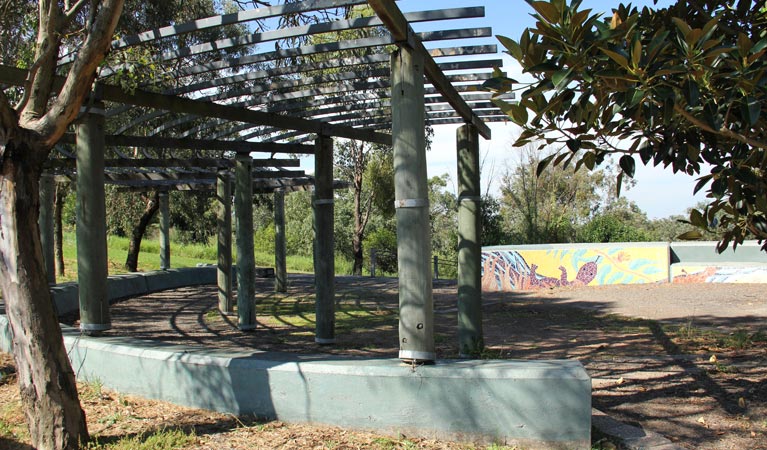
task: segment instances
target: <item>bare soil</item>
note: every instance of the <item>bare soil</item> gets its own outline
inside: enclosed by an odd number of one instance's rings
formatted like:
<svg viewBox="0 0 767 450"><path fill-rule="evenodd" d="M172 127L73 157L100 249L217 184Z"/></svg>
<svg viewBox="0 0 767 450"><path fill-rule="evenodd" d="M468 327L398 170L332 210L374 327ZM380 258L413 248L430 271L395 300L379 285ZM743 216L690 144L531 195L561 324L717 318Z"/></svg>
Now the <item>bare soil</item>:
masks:
<svg viewBox="0 0 767 450"><path fill-rule="evenodd" d="M520 359L549 359L574 358L581 361L593 378L593 405L616 419L661 434L678 445L689 449L767 449L767 296L764 285L689 284L679 285L660 284L627 286L554 288L543 291L484 294L485 358ZM272 280L258 280L258 329L244 334L236 329L236 318L217 313L216 287L210 286L162 292L118 302L112 309L113 328L108 334L192 346L384 357L397 357L397 280L343 277L337 279L337 345L321 347L313 342L314 318L313 277L293 275L288 294L273 294ZM472 448L451 443L402 438L394 439L332 428L254 421L105 392L106 400L83 401L89 417L91 433L103 439L139 434L164 427L194 428L198 442L188 448ZM436 343L439 358L456 358L456 288L453 282L437 281L434 285ZM0 404L9 404L17 393L6 375L6 383L0 381ZM0 446L21 440L3 435L3 407L0 407ZM11 365L7 355L0 362L0 372ZM69 317L67 322L77 326L77 317Z"/></svg>

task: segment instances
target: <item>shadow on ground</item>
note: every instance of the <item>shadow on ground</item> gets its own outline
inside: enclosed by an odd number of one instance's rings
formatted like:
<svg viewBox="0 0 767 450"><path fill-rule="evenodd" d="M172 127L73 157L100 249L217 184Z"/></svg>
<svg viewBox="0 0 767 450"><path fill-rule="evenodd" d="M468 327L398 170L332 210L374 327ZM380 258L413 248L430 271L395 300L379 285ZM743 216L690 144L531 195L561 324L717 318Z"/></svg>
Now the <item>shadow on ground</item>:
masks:
<svg viewBox="0 0 767 450"><path fill-rule="evenodd" d="M484 326L486 349L480 357L510 359L553 359L574 358L582 361L593 378L593 405L621 420L655 431L688 448L767 448L767 325L761 286L715 287L706 284L681 287L670 285L606 288L572 288L526 293L487 293L484 297ZM257 282L258 328L250 333L237 331L235 317L218 313L215 286L177 289L123 301L113 305L113 329L107 334L125 336L172 344L235 349L384 357L397 357L397 279L339 277L336 281L336 346L321 346L314 343L314 285L312 276L291 276L287 294L274 294L272 280L261 279ZM439 358L456 358L456 285L451 281L434 282L435 338Z"/></svg>

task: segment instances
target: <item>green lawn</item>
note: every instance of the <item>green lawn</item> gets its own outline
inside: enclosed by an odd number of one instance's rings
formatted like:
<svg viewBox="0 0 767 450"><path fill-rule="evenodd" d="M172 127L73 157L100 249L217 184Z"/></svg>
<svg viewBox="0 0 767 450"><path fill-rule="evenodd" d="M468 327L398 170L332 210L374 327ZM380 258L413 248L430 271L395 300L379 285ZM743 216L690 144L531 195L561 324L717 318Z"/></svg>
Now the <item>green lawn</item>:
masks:
<svg viewBox="0 0 767 450"><path fill-rule="evenodd" d="M171 266L175 268L188 267L193 267L199 264L215 264L217 258L215 240L207 245L195 244L184 244L171 240ZM128 272L124 268L129 242L129 238L109 236L107 240L108 252L109 275ZM57 277L57 282L77 281L77 256L75 232L65 232L63 238L63 248L65 267L65 275ZM151 238L142 240L138 263L138 271L150 271L160 269L159 242L155 239ZM295 273L312 273L314 269L312 257L299 255L288 255L287 260L288 271ZM257 250L255 254L257 267L274 267L274 254ZM336 256L336 273L340 275L351 273L352 264L346 258ZM236 261L236 251L233 251L233 261Z"/></svg>

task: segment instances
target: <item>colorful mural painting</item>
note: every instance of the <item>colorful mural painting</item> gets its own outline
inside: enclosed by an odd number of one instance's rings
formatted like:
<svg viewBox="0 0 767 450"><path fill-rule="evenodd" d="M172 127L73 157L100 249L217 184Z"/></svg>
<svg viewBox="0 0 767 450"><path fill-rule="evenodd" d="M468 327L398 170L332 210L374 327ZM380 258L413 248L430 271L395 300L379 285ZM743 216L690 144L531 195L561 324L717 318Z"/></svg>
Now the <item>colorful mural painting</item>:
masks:
<svg viewBox="0 0 767 450"><path fill-rule="evenodd" d="M563 245L504 247L487 248L483 251L482 258L483 267L482 286L484 291L501 291L526 290L567 286L668 282L669 253L667 244L633 246L624 244L615 246L593 244L584 246Z"/></svg>
<svg viewBox="0 0 767 450"><path fill-rule="evenodd" d="M675 264L671 266L671 275L673 283L767 283L767 265L757 266L719 266L684 264Z"/></svg>

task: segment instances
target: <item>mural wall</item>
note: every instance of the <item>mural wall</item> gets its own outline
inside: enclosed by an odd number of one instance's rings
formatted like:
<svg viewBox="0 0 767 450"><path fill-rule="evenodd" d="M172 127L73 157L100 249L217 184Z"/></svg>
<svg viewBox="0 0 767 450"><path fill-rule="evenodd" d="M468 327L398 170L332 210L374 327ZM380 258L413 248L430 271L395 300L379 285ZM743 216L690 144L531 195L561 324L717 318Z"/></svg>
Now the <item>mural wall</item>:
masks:
<svg viewBox="0 0 767 450"><path fill-rule="evenodd" d="M484 249L482 256L483 270L482 285L484 291L504 291L536 289L567 286L653 283L669 281L669 246L663 242L656 244L605 244L492 247Z"/></svg>
<svg viewBox="0 0 767 450"><path fill-rule="evenodd" d="M687 264L681 263L671 265L671 275L673 283L767 283L767 266L716 266L696 264Z"/></svg>

